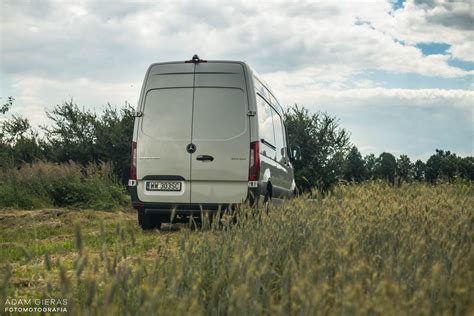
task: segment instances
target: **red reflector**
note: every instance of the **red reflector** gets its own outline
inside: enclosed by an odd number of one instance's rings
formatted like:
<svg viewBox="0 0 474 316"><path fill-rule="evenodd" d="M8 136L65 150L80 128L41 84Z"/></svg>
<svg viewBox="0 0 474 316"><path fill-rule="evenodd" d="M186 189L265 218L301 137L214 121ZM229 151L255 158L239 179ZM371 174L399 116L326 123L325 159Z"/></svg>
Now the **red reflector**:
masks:
<svg viewBox="0 0 474 316"><path fill-rule="evenodd" d="M259 177L260 169L259 146L259 143L260 142L256 141L250 143L250 155L249 172L248 181L258 181Z"/></svg>
<svg viewBox="0 0 474 316"><path fill-rule="evenodd" d="M136 180L137 178L137 169L136 171L137 163L137 143L132 141L131 152L131 160L130 179L132 180Z"/></svg>
<svg viewBox="0 0 474 316"><path fill-rule="evenodd" d="M143 208L145 206L143 202L132 202L132 207L137 208Z"/></svg>

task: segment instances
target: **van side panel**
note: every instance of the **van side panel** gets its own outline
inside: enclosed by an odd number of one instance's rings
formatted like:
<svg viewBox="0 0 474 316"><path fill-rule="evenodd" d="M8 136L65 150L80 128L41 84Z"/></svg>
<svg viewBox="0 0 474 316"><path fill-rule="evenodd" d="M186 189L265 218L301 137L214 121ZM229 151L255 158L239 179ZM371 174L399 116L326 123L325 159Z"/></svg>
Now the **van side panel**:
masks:
<svg viewBox="0 0 474 316"><path fill-rule="evenodd" d="M244 201L247 195L250 141L248 110L248 102L245 73L242 63L223 63L196 63L193 114L192 142L196 145L196 150L191 159L191 203L205 203L211 201L215 203L238 203ZM199 156L211 156L213 161L206 161L198 160Z"/></svg>
<svg viewBox="0 0 474 316"><path fill-rule="evenodd" d="M285 132L283 123L284 117L282 108L269 88L254 74L253 81L255 89L253 94L256 98L255 102L257 109L258 137L260 144L260 156L261 160L260 177L260 181L261 195L266 194L269 190L268 183L271 182L271 188L272 198L283 198L291 196L294 182L293 169L288 156Z"/></svg>

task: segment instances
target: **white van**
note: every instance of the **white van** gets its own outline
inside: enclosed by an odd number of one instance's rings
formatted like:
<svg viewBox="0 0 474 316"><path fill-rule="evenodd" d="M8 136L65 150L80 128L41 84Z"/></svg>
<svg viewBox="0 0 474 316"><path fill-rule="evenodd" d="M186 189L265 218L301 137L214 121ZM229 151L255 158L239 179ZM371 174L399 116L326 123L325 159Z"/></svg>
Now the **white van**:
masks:
<svg viewBox="0 0 474 316"><path fill-rule="evenodd" d="M129 182L133 207L137 209L139 223L143 229L159 228L162 222L169 222L171 213L175 214L178 220L193 216L200 216L201 211L231 210L244 201L256 205L294 196L296 189L281 106L269 88L246 63L237 61L203 61L196 54L190 61L155 63L150 66L145 77L135 118L132 147L131 178Z"/></svg>

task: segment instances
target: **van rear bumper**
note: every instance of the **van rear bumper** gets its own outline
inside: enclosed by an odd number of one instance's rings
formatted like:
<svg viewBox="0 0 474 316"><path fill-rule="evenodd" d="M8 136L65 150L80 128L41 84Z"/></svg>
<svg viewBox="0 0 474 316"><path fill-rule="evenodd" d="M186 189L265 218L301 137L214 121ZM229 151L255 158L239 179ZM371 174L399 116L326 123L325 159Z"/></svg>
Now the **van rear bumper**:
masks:
<svg viewBox="0 0 474 316"><path fill-rule="evenodd" d="M195 215L197 216L201 214L201 212L206 213L216 213L219 209L223 212L229 209L229 205L221 204L212 204L202 205L202 212L200 205L190 204L156 204L152 205L148 205L144 207L145 213L149 214L153 214L170 215L175 209L174 213L177 215Z"/></svg>
<svg viewBox="0 0 474 316"><path fill-rule="evenodd" d="M131 197L132 207L136 209L140 209L145 211L145 213L156 214L171 214L173 210L175 210L175 214L180 215L200 214L202 210L204 212L214 213L220 210L221 212L228 211L233 211L240 204L236 203L228 204L230 203L221 203L223 204L213 203L198 204L188 203L166 203L146 202L142 202L138 197L137 190L137 186L130 186L129 188Z"/></svg>

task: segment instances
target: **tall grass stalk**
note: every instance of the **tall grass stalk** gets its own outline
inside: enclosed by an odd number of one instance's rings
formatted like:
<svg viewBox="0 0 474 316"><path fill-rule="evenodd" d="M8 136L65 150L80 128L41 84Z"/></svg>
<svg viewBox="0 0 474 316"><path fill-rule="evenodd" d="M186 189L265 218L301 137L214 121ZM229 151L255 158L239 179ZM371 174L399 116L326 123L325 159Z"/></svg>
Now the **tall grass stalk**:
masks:
<svg viewBox="0 0 474 316"><path fill-rule="evenodd" d="M182 228L178 231L164 231L142 232L135 223L134 234L129 234L122 224L100 230L100 242L96 250L101 259L94 264L84 264L81 273L67 273L67 265L59 262L45 278L53 287L51 295L71 297L75 313L109 314L236 315L308 315L325 314L352 315L383 315L440 314L473 315L474 253L472 248L474 208L474 193L471 185L459 184L432 186L424 184L405 184L400 187L392 187L379 182L354 186L341 186L316 202L303 196L279 206L273 205L268 214L242 207L235 224L224 216L220 224L215 221L205 230ZM92 256L94 250L85 241L82 253ZM145 239L157 245L143 250ZM7 286L0 290L5 293L15 290Z"/></svg>

